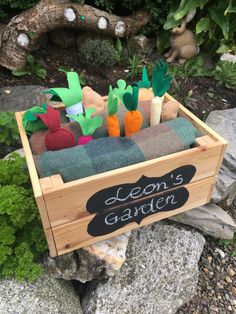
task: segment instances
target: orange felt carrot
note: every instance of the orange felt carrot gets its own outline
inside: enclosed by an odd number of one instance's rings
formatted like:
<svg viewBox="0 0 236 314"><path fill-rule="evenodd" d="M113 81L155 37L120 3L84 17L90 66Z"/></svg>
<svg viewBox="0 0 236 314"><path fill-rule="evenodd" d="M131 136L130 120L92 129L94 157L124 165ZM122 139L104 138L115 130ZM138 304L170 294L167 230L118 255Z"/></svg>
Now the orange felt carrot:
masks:
<svg viewBox="0 0 236 314"><path fill-rule="evenodd" d="M130 136L140 131L142 126L143 120L143 118L141 112L137 110L138 103L138 99L139 87L134 85L132 93L133 94L126 92L123 97L123 102L127 110L128 110L125 116L124 121L125 134L126 136Z"/></svg>
<svg viewBox="0 0 236 314"><path fill-rule="evenodd" d="M107 128L109 137L119 137L120 135L120 125L118 117L116 115L118 108L118 99L113 93L111 85L109 89L108 102L108 114L106 119L107 123Z"/></svg>

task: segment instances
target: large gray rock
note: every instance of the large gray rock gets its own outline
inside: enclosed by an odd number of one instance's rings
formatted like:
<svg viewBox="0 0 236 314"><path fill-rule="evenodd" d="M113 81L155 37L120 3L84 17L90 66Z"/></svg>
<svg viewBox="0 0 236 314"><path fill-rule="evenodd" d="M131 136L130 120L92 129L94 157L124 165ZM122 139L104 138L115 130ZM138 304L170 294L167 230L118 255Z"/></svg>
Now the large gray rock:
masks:
<svg viewBox="0 0 236 314"><path fill-rule="evenodd" d="M82 314L79 297L76 294L71 284L62 280L54 279L47 277L45 274L43 277L34 283L24 282L18 282L14 280L0 280L0 313L3 314L57 314Z"/></svg>
<svg viewBox="0 0 236 314"><path fill-rule="evenodd" d="M42 90L46 89L44 87L32 85L22 85L24 86L4 87L0 88L0 111L14 111L12 112L25 110L35 105L40 105L48 101L49 96L42 94Z"/></svg>
<svg viewBox="0 0 236 314"><path fill-rule="evenodd" d="M223 163L220 169L218 177L216 182L216 186L213 193L212 200L215 203L227 198L227 204L231 205L236 195L236 108L233 109L212 111L206 120L206 124L209 126L223 137L229 142L228 146Z"/></svg>
<svg viewBox="0 0 236 314"><path fill-rule="evenodd" d="M216 238L227 239L233 239L234 233L236 230L236 226L233 220L228 213L215 204L209 203L209 204L187 211L171 217L169 217L170 220L178 222L192 226L200 230L206 234L212 236Z"/></svg>
<svg viewBox="0 0 236 314"><path fill-rule="evenodd" d="M62 278L68 280L77 280L84 283L91 280L101 278L105 276L113 276L118 272L125 261L126 257L126 250L130 233L126 233L94 244L64 255L53 258L49 257L49 256L44 259L44 263L47 273L55 278Z"/></svg>
<svg viewBox="0 0 236 314"><path fill-rule="evenodd" d="M85 314L111 314L145 314L149 313L158 314L173 314L183 304L189 301L195 295L198 278L198 263L205 241L203 236L196 231L173 225L169 225L163 222L159 222L136 230L132 232L127 251L127 259L119 274L114 277L110 277L107 282L98 284L96 288L92 292L88 291L82 301L82 308Z"/></svg>

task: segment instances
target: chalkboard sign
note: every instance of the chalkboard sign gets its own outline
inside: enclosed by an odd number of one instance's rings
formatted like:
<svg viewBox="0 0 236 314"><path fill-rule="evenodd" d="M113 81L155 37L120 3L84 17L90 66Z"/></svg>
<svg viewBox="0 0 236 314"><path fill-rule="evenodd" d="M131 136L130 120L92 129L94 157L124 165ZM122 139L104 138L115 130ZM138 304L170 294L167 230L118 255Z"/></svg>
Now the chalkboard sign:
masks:
<svg viewBox="0 0 236 314"><path fill-rule="evenodd" d="M88 233L93 236L98 236L110 233L132 222L140 223L145 217L164 211L170 211L179 208L185 204L189 197L189 193L186 188L180 186L189 183L193 177L196 171L195 167L191 165L187 165L178 168L168 173L161 177L150 177L142 176L136 183L128 183L107 188L97 192L87 201L86 208L90 213L98 213L89 224L88 227Z"/></svg>
<svg viewBox="0 0 236 314"><path fill-rule="evenodd" d="M143 219L151 215L153 215L159 212L167 211L171 211L181 207L185 204L189 197L189 193L187 189L182 187L170 191L161 193L155 196L147 198L124 205L114 209L97 214L92 220L89 224L87 230L90 235L95 236L100 236L111 233L132 222L137 222L135 223L140 224Z"/></svg>

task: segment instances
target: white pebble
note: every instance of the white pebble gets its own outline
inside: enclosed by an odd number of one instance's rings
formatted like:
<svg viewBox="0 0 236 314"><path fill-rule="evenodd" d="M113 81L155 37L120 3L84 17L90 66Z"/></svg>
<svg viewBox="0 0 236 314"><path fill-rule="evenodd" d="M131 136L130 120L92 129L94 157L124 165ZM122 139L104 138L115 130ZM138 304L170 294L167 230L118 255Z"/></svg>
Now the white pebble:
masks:
<svg viewBox="0 0 236 314"><path fill-rule="evenodd" d="M220 254L221 258L224 259L225 258L225 254L221 249L217 248L216 247L215 252Z"/></svg>

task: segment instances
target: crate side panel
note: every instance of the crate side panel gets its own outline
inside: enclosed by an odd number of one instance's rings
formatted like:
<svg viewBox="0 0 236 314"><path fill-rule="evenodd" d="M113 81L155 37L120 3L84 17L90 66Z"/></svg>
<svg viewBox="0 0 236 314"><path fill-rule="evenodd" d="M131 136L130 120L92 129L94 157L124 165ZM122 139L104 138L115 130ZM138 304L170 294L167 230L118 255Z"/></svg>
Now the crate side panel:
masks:
<svg viewBox="0 0 236 314"><path fill-rule="evenodd" d="M167 211L154 214L145 218L138 225L136 222L132 222L125 226L111 233L101 236L92 237L87 231L88 225L95 216L95 214L88 216L78 220L71 223L64 224L53 228L53 232L59 256L60 255L74 250L112 237L128 231L151 223L160 220L177 214L196 207L200 206L204 204L208 201L209 194L212 187L215 181L215 177L212 177L192 183L185 186L189 193L189 197L186 203L181 207L175 210L171 211ZM169 191L171 192L178 189L176 189Z"/></svg>
<svg viewBox="0 0 236 314"><path fill-rule="evenodd" d="M70 182L70 188L65 189L62 187L47 193L44 196L46 203L51 224L54 227L58 225L78 219L87 215L86 208L87 201L93 194L102 189L126 183L132 183L136 182L144 175L148 177L160 177L180 167L188 165L194 165L196 168L196 172L191 182L193 182L215 175L215 171L218 164L219 157L221 152L221 145L214 145L205 150L201 150L196 148L179 153L160 158L139 164L134 167L129 167L129 171L122 169L99 175L96 180L86 180L84 184L80 184L80 180L76 181L74 185Z"/></svg>

